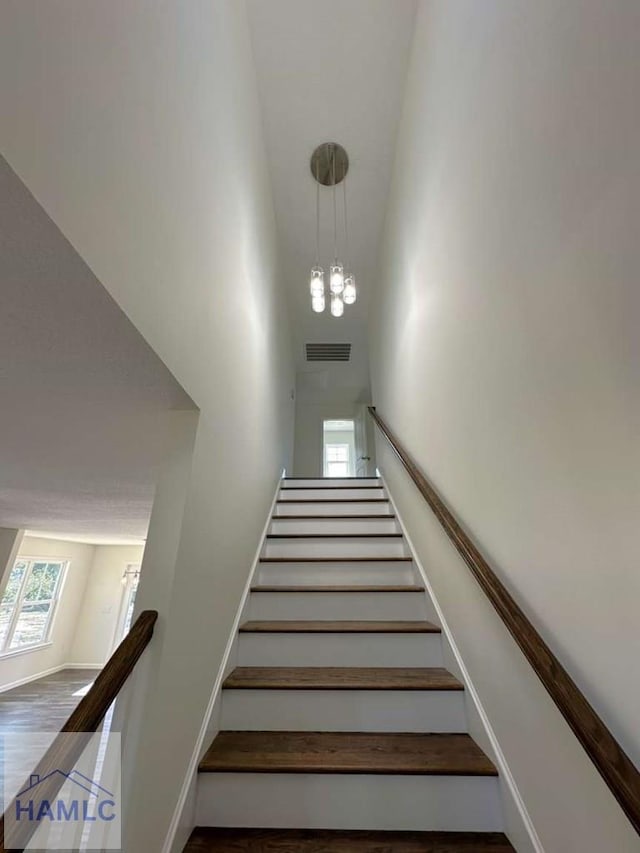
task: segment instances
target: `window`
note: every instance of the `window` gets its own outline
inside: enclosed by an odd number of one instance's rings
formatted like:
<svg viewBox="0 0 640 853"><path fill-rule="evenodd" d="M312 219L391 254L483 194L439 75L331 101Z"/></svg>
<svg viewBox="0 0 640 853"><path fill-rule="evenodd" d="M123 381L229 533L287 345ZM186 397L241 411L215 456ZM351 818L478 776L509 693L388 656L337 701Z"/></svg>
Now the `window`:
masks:
<svg viewBox="0 0 640 853"><path fill-rule="evenodd" d="M10 574L0 604L0 654L41 644L47 640L66 564L61 561L49 561L45 559L25 559L21 558L16 561Z"/></svg>
<svg viewBox="0 0 640 853"><path fill-rule="evenodd" d="M114 649L118 645L129 631L131 626L135 601L139 584L140 572L140 565L136 564L127 564L122 578L123 588L123 595L115 635L115 640Z"/></svg>
<svg viewBox="0 0 640 853"><path fill-rule="evenodd" d="M325 448L327 476L332 477L347 477L349 474L349 444L326 444Z"/></svg>
<svg viewBox="0 0 640 853"><path fill-rule="evenodd" d="M355 476L355 461L356 457L355 434L355 427L354 420L343 419L339 420L323 420L323 477L349 478Z"/></svg>

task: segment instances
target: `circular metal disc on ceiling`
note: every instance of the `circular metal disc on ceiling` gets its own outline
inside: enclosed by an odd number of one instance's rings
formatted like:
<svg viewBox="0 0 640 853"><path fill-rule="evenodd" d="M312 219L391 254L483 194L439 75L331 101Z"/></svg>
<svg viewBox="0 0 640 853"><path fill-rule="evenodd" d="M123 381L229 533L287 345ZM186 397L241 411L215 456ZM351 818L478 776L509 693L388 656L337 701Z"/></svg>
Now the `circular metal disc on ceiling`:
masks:
<svg viewBox="0 0 640 853"><path fill-rule="evenodd" d="M346 150L338 143L327 142L320 145L313 152L310 163L311 171L316 181L325 186L332 186L340 183L345 177L349 168L349 159Z"/></svg>

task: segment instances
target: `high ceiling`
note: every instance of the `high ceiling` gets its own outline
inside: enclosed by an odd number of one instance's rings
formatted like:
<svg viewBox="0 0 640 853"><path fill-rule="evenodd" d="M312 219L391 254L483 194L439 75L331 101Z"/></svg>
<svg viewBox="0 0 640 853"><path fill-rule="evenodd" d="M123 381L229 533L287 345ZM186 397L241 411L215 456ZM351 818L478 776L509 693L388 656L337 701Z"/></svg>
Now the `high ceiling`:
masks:
<svg viewBox="0 0 640 853"><path fill-rule="evenodd" d="M299 395L366 400L369 392L366 326L369 297L374 279L415 12L415 0L247 0L279 234L281 268L287 288L294 338ZM3 291L0 318L0 526L19 527L97 542L138 540L146 535L160 450L164 412L195 406L6 162L0 159L0 283ZM359 301L339 320L311 313L307 278L315 255L315 183L308 168L311 152L322 141L338 141L348 150L351 166L348 178L350 257L359 285ZM305 362L305 342L351 342L351 362L331 365ZM333 237L331 190L322 189L321 261L326 268L331 260Z"/></svg>
<svg viewBox="0 0 640 853"><path fill-rule="evenodd" d="M172 409L193 408L193 403L2 157L0 158L0 273L2 310L0 314L0 526L27 528L95 543L136 541L146 536L162 435L162 414Z"/></svg>
<svg viewBox="0 0 640 853"><path fill-rule="evenodd" d="M249 0L249 14L275 201L281 253L281 265L289 296L298 376L298 393L366 399L369 385L366 328L369 295L376 272L376 264L393 159L396 130L400 114L416 5L412 0ZM337 141L347 149L351 165L347 180L350 256L359 286L358 303L346 309L342 319L311 313L308 285L309 270L314 261L316 186L308 165L313 149L323 141ZM305 363L304 343L308 341L352 342L352 359L349 364L325 365ZM322 188L321 263L326 271L332 255L333 235L331 189Z"/></svg>

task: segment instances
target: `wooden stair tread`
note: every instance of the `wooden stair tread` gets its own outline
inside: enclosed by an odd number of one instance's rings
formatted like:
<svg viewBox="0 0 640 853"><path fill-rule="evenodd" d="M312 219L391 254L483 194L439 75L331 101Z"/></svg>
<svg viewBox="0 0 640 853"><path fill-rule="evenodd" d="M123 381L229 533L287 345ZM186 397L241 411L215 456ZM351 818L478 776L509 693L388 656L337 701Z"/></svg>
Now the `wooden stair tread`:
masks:
<svg viewBox="0 0 640 853"><path fill-rule="evenodd" d="M388 498L336 498L299 498L279 499L275 502L279 504L294 503L294 504L301 503L390 503Z"/></svg>
<svg viewBox="0 0 640 853"><path fill-rule="evenodd" d="M334 556L316 557L303 556L299 557L261 557L259 563L348 563L409 562L413 561L413 557L398 557L392 556L386 557L364 556Z"/></svg>
<svg viewBox="0 0 640 853"><path fill-rule="evenodd" d="M200 772L302 773L484 776L498 775L494 766L468 734L364 733L354 732L222 731L216 737L200 764Z"/></svg>
<svg viewBox="0 0 640 853"><path fill-rule="evenodd" d="M351 538L364 539L376 539L385 538L402 539L404 534L395 532L387 533L360 533L345 532L341 533L295 533L269 534L265 537L269 540L300 539L347 539Z"/></svg>
<svg viewBox="0 0 640 853"><path fill-rule="evenodd" d="M514 853L514 849L502 833L486 833L371 831L298 829L245 829L206 827L195 827L183 853L279 853Z"/></svg>
<svg viewBox="0 0 640 853"><path fill-rule="evenodd" d="M273 515L271 519L280 521L283 520L324 520L322 521L333 520L387 520L396 518L395 514L387 513L389 514L357 515Z"/></svg>
<svg viewBox="0 0 640 853"><path fill-rule="evenodd" d="M420 691L441 690L464 690L464 685L446 669L438 667L238 667L232 671L223 684L223 689L336 690L386 690Z"/></svg>
<svg viewBox="0 0 640 853"><path fill-rule="evenodd" d="M386 633L441 633L441 628L425 620L419 621L400 621L364 620L358 621L350 620L249 620L239 627L240 633Z"/></svg>
<svg viewBox="0 0 640 853"><path fill-rule="evenodd" d="M271 593L276 592L293 593L306 592L321 593L359 593L363 592L386 593L423 593L425 590L423 586L415 585L256 585L251 587L251 593Z"/></svg>
<svg viewBox="0 0 640 853"><path fill-rule="evenodd" d="M304 491L313 490L317 491L330 490L356 490L360 489L364 490L379 489L385 488L381 484L377 485L359 485L355 484L343 485L335 485L329 484L325 485L303 486L297 486L281 487L280 491L283 492L294 490L299 491Z"/></svg>
<svg viewBox="0 0 640 853"><path fill-rule="evenodd" d="M367 481L374 480L378 481L382 478L378 476L363 477L351 476L338 477L334 478L330 477L318 477L311 475L307 476L289 476L281 478L281 482L309 480L328 483L335 482L335 480L353 480L354 482L361 481Z"/></svg>

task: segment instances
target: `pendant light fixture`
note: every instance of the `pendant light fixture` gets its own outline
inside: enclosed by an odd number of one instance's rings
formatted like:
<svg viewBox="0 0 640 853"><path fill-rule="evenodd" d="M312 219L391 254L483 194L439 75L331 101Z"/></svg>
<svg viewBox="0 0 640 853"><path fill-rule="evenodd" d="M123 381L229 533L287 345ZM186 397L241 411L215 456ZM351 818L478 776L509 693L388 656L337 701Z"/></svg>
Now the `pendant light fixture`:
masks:
<svg viewBox="0 0 640 853"><path fill-rule="evenodd" d="M344 304L351 305L355 303L357 295L355 283L355 276L350 270L350 257L349 253L348 230L347 202L346 181L346 175L343 181L343 196L344 216L345 238L345 256L347 263L347 268L344 280L344 286L342 296Z"/></svg>
<svg viewBox="0 0 640 853"><path fill-rule="evenodd" d="M310 290L312 305L312 310L317 313L322 313L325 308L325 296L324 271L319 263L319 247L320 195L320 184L317 182L316 191L316 263L312 268L310 278Z"/></svg>
<svg viewBox="0 0 640 853"><path fill-rule="evenodd" d="M344 312L344 302L341 296L337 294L332 294L331 299L331 315L337 318L343 316Z"/></svg>
<svg viewBox="0 0 640 853"><path fill-rule="evenodd" d="M316 260L310 275L310 290L312 311L322 313L326 306L324 271L320 264L320 239L320 185L332 188L334 238L333 253L333 260L329 268L330 314L337 318L343 316L345 304L352 305L356 300L355 278L352 272L345 273L345 268L339 259L336 186L343 182L343 195L345 238L345 251L348 260L348 246L346 176L349 166L348 156L344 148L336 143L324 143L316 148L311 159L311 170L316 183Z"/></svg>
<svg viewBox="0 0 640 853"><path fill-rule="evenodd" d="M338 318L344 315L344 303L341 295L344 289L344 270L342 265L338 260L337 237L337 219L336 188L335 149L331 153L332 192L334 223L334 259L330 269L330 279L329 286L331 293L331 316Z"/></svg>

